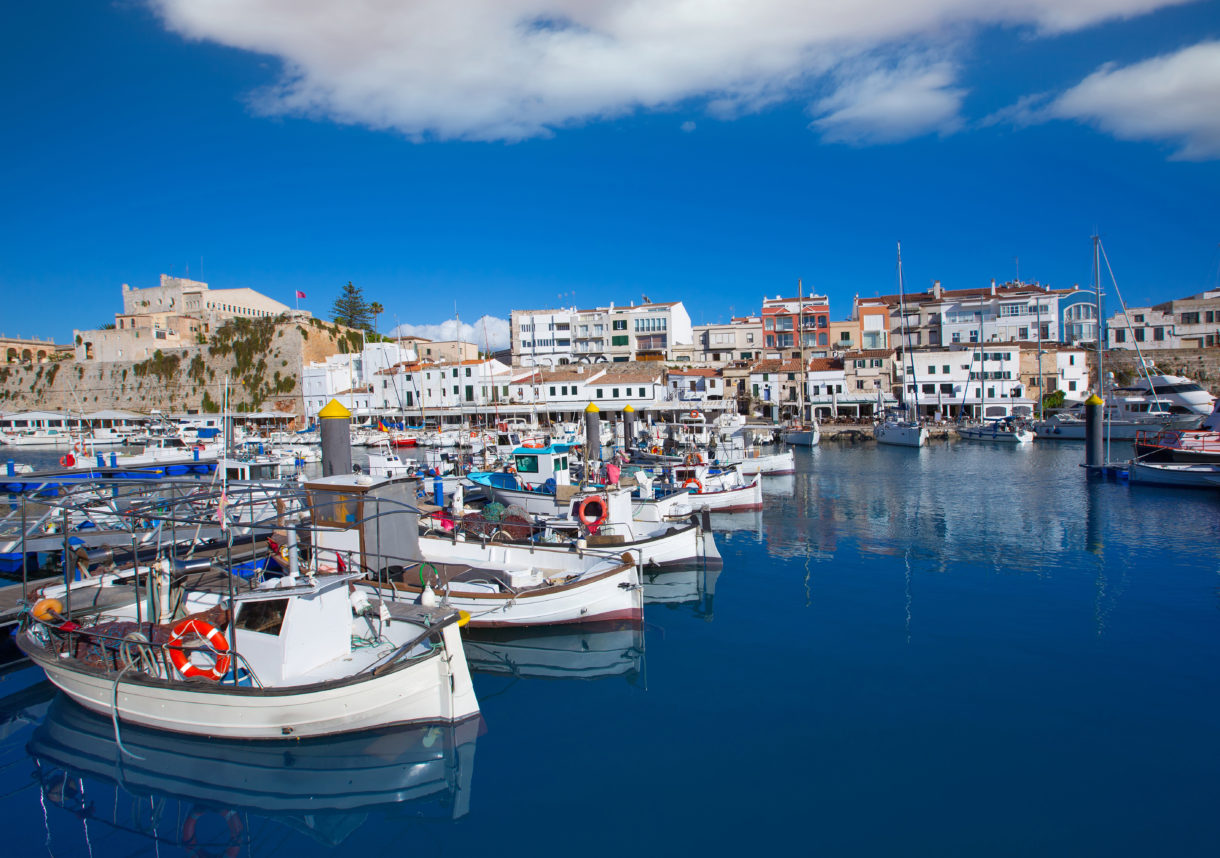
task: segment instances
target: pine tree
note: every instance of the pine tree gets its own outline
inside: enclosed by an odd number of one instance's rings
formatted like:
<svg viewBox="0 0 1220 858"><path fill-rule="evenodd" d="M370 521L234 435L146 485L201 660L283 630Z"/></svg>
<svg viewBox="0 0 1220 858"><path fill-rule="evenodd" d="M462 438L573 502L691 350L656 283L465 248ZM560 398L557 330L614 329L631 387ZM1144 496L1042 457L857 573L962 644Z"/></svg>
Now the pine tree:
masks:
<svg viewBox="0 0 1220 858"><path fill-rule="evenodd" d="M370 325L370 318L369 305L363 300L361 288L354 286L350 280L342 289L340 296L336 300L332 308L332 321L356 329L368 329Z"/></svg>

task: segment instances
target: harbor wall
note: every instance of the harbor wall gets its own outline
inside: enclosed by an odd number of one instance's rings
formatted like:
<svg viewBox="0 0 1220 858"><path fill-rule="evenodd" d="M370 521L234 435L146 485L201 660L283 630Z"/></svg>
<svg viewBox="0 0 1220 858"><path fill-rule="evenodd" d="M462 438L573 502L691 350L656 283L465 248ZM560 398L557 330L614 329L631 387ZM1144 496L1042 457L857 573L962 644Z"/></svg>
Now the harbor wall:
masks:
<svg viewBox="0 0 1220 858"><path fill-rule="evenodd" d="M0 412L35 410L86 412L113 409L145 413L152 411L217 413L220 409L226 375L230 378L230 395L233 411L268 411L303 416L301 373L307 362L321 361L338 352L359 349L359 334L316 320L234 319L216 329L206 343L180 349L154 350L145 359L134 361L59 360L42 363L0 363Z"/></svg>

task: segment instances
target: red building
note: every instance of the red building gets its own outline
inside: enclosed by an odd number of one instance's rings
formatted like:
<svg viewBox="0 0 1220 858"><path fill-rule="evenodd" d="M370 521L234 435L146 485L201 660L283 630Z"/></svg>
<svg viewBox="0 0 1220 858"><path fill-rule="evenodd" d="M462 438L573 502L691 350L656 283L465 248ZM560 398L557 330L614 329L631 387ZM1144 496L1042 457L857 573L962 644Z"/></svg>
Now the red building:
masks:
<svg viewBox="0 0 1220 858"><path fill-rule="evenodd" d="M773 299L764 298L760 314L762 319L764 346L770 352L799 358L801 348L809 349L828 346L829 332L829 305L827 296L809 295L801 299L796 297L788 298L777 297Z"/></svg>

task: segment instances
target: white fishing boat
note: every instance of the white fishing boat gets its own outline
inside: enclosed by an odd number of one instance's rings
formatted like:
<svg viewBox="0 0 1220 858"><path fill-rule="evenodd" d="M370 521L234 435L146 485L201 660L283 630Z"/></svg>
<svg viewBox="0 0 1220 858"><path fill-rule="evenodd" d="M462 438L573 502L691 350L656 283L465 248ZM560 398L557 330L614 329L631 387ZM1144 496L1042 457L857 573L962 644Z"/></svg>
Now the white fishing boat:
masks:
<svg viewBox="0 0 1220 858"><path fill-rule="evenodd" d="M744 476L781 476L795 473L795 458L793 450L785 450L775 453L765 453L756 448L749 448L743 451L730 451L718 453L716 461L720 464L733 466Z"/></svg>
<svg viewBox="0 0 1220 858"><path fill-rule="evenodd" d="M642 621L643 611L637 561L628 551L620 557L604 550L531 550L492 542L421 536L420 549L425 557L437 558L406 568L400 580L388 585L366 584L361 586L383 596L392 591L397 598L426 603L435 598L446 608L468 612L471 628L552 625L604 621Z"/></svg>
<svg viewBox="0 0 1220 858"><path fill-rule="evenodd" d="M1207 489L1220 489L1220 464L1210 463L1164 462L1148 462L1135 459L1128 464L1128 475L1131 483L1162 486Z"/></svg>
<svg viewBox="0 0 1220 858"><path fill-rule="evenodd" d="M314 482L308 486L314 531L310 566L300 569L292 541L297 529L289 527L289 576L240 587L230 575L228 585L175 591L169 561L161 561L142 583L150 598L108 608L83 625L61 618L66 606L49 599L36 605L17 635L17 644L67 696L94 712L154 729L222 738L251 739L322 736L404 724L459 721L479 712L457 629L462 617L454 610L351 595L364 572L335 571L354 545L364 569L376 570L401 553L386 554L385 546L410 545L408 537L380 521L385 504L406 510L406 486L347 475ZM226 487L233 497L239 486Z"/></svg>

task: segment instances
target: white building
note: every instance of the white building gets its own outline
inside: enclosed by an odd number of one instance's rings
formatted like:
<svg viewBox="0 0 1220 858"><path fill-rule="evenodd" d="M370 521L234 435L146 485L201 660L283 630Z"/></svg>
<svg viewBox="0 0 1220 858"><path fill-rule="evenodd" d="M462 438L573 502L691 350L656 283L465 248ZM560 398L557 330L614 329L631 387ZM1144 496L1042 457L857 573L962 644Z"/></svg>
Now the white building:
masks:
<svg viewBox="0 0 1220 858"><path fill-rule="evenodd" d="M718 370L707 368L692 368L679 370L670 370L668 374L668 387L667 396L671 401L688 402L694 404L701 404L715 400L725 399L725 383Z"/></svg>
<svg viewBox="0 0 1220 858"><path fill-rule="evenodd" d="M1005 416L1016 413L1032 413L1033 403L1027 397L1021 377L1021 348L1014 343L991 343L975 349L960 348L912 350L904 355L904 402L915 407L921 416L955 417L963 412L972 418Z"/></svg>
<svg viewBox="0 0 1220 858"><path fill-rule="evenodd" d="M511 317L513 360L516 366L559 366L575 363L596 363L675 359L675 347L693 345L693 332L689 316L681 302L670 302L587 309L529 310L512 310Z"/></svg>

